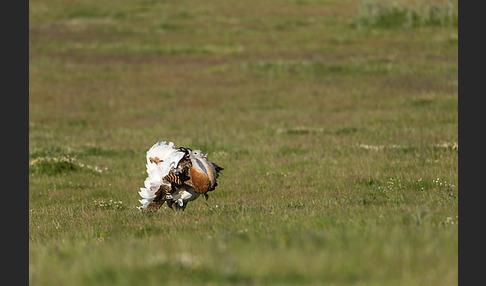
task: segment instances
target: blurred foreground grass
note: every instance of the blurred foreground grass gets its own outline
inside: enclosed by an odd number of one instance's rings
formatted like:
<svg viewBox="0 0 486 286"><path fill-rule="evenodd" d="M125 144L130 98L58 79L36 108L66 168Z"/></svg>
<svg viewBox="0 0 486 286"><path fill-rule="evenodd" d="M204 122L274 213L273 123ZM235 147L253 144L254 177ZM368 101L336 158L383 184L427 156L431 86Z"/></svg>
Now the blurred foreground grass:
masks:
<svg viewBox="0 0 486 286"><path fill-rule="evenodd" d="M358 1L203 1L34 1L29 2L29 273L30 285L173 285L188 284L303 285L456 285L458 276L457 101L457 2L434 1L427 7L437 7L441 20L414 25L402 21L405 14L425 19L414 1L362 3ZM212 160L225 168L217 189L206 202L202 199L191 202L184 213L174 213L165 207L153 215L138 212L138 192L145 178L145 151L159 139L206 152ZM393 21L389 21L396 11L406 11Z"/></svg>

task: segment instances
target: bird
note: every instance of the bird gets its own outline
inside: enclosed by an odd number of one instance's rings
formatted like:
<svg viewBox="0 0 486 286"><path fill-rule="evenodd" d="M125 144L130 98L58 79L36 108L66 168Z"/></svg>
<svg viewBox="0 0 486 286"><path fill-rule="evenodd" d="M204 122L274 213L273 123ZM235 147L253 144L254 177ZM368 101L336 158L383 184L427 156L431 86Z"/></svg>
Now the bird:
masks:
<svg viewBox="0 0 486 286"><path fill-rule="evenodd" d="M147 151L146 158L147 160L146 169L148 176L144 182L144 188L140 188L139 194L142 198L139 202L143 205L139 207L142 210L156 212L166 202L168 207L174 210L185 210L187 203L196 199L202 194L207 200L210 196L206 193L213 191L218 184L217 181L223 168L212 162L208 158L201 150L194 150L184 147L175 148L174 142L158 141Z"/></svg>

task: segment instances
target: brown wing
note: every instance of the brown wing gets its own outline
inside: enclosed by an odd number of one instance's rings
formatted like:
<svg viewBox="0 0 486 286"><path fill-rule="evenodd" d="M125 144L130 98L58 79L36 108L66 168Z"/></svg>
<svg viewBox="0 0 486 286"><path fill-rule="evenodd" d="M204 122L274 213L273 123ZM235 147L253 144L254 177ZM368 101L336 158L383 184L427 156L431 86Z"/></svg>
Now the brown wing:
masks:
<svg viewBox="0 0 486 286"><path fill-rule="evenodd" d="M176 171L177 175L182 183L183 183L188 180L189 180L190 176L189 172L192 167L192 163L188 155L187 155L180 160Z"/></svg>
<svg viewBox="0 0 486 286"><path fill-rule="evenodd" d="M155 197L153 201L147 206L147 210L154 212L158 210L163 204L166 200L166 196L171 193L171 187L170 187L166 185L162 184L159 188L155 194Z"/></svg>
<svg viewBox="0 0 486 286"><path fill-rule="evenodd" d="M185 181L189 180L189 171L192 166L192 164L188 156L186 156L179 161L177 175L171 170L168 175L166 175L163 179L170 183L170 186L166 184L162 184L155 194L155 198L147 207L148 210L154 212L158 210L163 204L166 200L166 197L176 191L176 186L182 185Z"/></svg>
<svg viewBox="0 0 486 286"><path fill-rule="evenodd" d="M178 186L181 186L185 181L189 180L189 171L192 165L192 164L190 160L187 156L180 160L177 168L175 169L170 169L169 173L162 179L170 183L172 183Z"/></svg>
<svg viewBox="0 0 486 286"><path fill-rule="evenodd" d="M181 180L180 176L175 175L172 170L171 170L168 175L166 175L163 179L171 183L173 183L177 185L181 185L182 184L182 180Z"/></svg>

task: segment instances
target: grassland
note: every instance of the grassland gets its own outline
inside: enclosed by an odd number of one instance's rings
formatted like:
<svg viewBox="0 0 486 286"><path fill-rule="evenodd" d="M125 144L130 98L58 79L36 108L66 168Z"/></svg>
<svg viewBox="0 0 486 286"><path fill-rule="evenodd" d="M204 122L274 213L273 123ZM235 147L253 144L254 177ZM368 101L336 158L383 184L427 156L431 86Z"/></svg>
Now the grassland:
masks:
<svg viewBox="0 0 486 286"><path fill-rule="evenodd" d="M31 285L425 285L457 285L458 273L458 53L457 2L429 1L427 10L416 1L391 2L329 1L58 1L30 0L29 5L29 280ZM165 207L155 214L140 213L137 193L145 178L145 152L158 140L173 141L178 146L200 149L225 170L209 200L200 199L190 203L185 212L175 213Z"/></svg>

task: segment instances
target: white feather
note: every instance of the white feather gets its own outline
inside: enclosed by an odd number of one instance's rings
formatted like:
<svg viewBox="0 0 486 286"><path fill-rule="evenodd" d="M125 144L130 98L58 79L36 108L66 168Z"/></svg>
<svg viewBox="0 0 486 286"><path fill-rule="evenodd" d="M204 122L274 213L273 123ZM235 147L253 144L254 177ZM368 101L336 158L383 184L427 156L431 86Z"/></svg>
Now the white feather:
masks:
<svg viewBox="0 0 486 286"><path fill-rule="evenodd" d="M195 191L194 189L188 186L184 186L184 187L179 188L176 192L172 194L172 199L175 201L179 201L179 203L183 201L183 202L187 202L192 201L198 198L200 194L196 192Z"/></svg>
<svg viewBox="0 0 486 286"><path fill-rule="evenodd" d="M151 147L147 153L147 170L160 169L162 172L162 177L168 174L171 167L176 167L179 162L185 154L182 152L174 148L174 143L169 141L169 144L166 144L166 141L161 142L159 141ZM150 158L154 159L156 157L163 161L158 163L150 162Z"/></svg>
<svg viewBox="0 0 486 286"><path fill-rule="evenodd" d="M139 193L142 198L151 198L151 199L155 197L155 194L152 194L149 189L144 188L140 188L141 191Z"/></svg>
<svg viewBox="0 0 486 286"><path fill-rule="evenodd" d="M182 152L174 148L174 143L172 142L166 143L166 141L161 142L159 141L148 150L146 155L147 161L146 167L148 176L144 182L144 188L140 188L139 194L143 199L139 201L142 204L141 209L146 210L147 206L152 202L155 197L155 194L160 187L162 183L163 178L170 172L171 168L176 167L185 154ZM154 162L155 157L159 159L159 162Z"/></svg>

